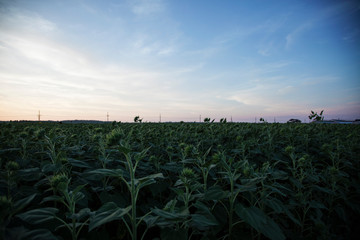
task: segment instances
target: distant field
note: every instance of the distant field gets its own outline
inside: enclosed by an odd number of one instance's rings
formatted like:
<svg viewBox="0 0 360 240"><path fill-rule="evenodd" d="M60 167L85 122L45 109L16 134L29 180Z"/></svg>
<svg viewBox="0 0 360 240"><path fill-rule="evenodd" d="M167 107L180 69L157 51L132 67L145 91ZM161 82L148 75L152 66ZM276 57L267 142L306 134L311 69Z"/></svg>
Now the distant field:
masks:
<svg viewBox="0 0 360 240"><path fill-rule="evenodd" d="M359 235L360 209L360 125L316 124L192 123L143 123L75 124L10 122L0 124L0 155L1 175L0 190L1 238L6 239L218 239L353 239Z"/></svg>

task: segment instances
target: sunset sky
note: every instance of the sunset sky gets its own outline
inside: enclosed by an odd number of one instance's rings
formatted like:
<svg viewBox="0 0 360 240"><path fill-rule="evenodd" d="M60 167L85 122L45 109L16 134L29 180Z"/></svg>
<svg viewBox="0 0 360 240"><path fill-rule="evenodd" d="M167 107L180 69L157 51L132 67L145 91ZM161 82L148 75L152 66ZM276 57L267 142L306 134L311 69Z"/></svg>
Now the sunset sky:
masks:
<svg viewBox="0 0 360 240"><path fill-rule="evenodd" d="M87 119L106 120L107 111L111 121L132 121L137 114L146 121L158 121L160 113L163 121L199 121L199 116L219 119L225 117L234 121L253 121L262 117L270 122L297 118L304 122L311 110L319 112L324 109L325 119L339 118L352 120L360 117L360 1L305 0L261 0L226 1L204 0L108 0L104 1L70 0L0 0L0 120L36 120L39 109L43 120Z"/></svg>

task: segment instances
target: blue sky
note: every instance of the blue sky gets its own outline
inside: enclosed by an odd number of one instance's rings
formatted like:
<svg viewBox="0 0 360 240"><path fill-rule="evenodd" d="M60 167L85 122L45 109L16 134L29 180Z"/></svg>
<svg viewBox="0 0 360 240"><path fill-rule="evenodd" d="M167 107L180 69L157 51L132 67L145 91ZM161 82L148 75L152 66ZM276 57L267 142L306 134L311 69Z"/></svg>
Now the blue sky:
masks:
<svg viewBox="0 0 360 240"><path fill-rule="evenodd" d="M0 120L36 120L39 109L43 120L86 119L106 120L107 111L113 121L131 121L138 114L146 121L158 121L160 113L163 121L199 121L199 116L219 119L224 117L238 121L253 121L262 117L269 121L285 121L292 118L306 119L312 109L319 112L324 109L325 119L338 118L352 119L360 117L360 3L356 1L307 0L261 1L174 1L158 0L92 1L81 0L63 1L22 0L12 1L0 0Z"/></svg>

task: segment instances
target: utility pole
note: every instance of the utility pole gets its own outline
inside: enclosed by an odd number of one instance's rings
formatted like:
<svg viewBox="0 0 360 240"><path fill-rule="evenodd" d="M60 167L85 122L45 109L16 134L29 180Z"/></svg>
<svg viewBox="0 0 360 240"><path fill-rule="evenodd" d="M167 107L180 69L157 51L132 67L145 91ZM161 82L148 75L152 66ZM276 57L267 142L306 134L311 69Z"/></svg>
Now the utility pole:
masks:
<svg viewBox="0 0 360 240"><path fill-rule="evenodd" d="M201 114L199 117L199 122L201 122Z"/></svg>
<svg viewBox="0 0 360 240"><path fill-rule="evenodd" d="M107 111L107 123L109 120L109 113Z"/></svg>
<svg viewBox="0 0 360 240"><path fill-rule="evenodd" d="M232 117L231 115L231 122L233 122Z"/></svg>
<svg viewBox="0 0 360 240"><path fill-rule="evenodd" d="M38 120L40 123L40 118L41 114L40 116L40 111L39 109L38 116Z"/></svg>
<svg viewBox="0 0 360 240"><path fill-rule="evenodd" d="M159 119L160 124L161 122L161 114L160 112Z"/></svg>

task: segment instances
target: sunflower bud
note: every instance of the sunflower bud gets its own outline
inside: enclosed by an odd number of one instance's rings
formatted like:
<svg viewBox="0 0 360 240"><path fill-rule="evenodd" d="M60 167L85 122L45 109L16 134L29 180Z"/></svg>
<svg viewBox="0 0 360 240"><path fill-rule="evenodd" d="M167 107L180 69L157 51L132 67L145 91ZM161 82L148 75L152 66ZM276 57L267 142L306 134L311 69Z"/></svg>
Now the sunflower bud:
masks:
<svg viewBox="0 0 360 240"><path fill-rule="evenodd" d="M9 171L15 171L19 169L20 168L18 163L14 161L11 161L7 162L7 163L5 168Z"/></svg>
<svg viewBox="0 0 360 240"><path fill-rule="evenodd" d="M182 171L181 176L188 179L191 179L195 177L195 174L193 170L189 168L184 168Z"/></svg>
<svg viewBox="0 0 360 240"><path fill-rule="evenodd" d="M67 190L68 186L70 180L69 179L66 175L67 174L59 174L52 176L50 179L50 185L54 192L62 192Z"/></svg>
<svg viewBox="0 0 360 240"><path fill-rule="evenodd" d="M285 152L290 155L290 154L294 153L295 150L293 146L288 146L285 148Z"/></svg>

